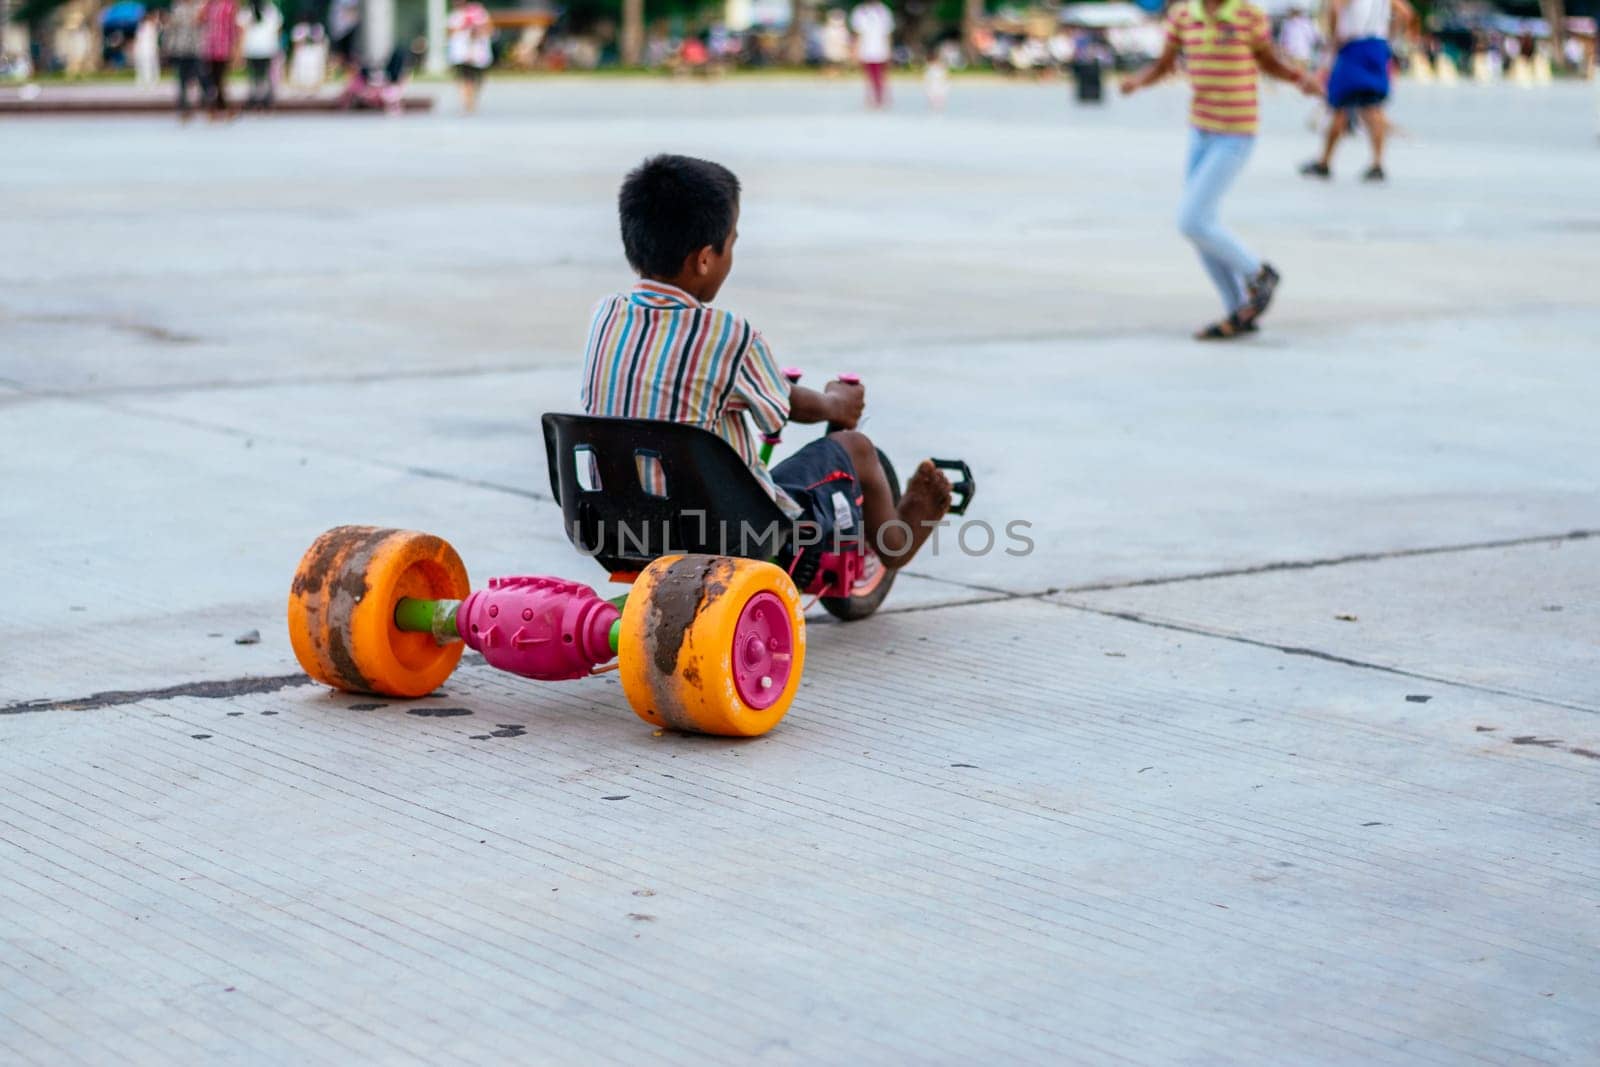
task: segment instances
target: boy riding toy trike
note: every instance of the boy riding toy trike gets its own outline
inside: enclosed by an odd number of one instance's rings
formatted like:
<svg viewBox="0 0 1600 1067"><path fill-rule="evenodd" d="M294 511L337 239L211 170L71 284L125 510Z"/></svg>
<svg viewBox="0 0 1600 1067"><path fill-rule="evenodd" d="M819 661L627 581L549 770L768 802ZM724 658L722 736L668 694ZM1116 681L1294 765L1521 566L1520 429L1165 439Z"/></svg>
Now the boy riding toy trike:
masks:
<svg viewBox="0 0 1600 1067"><path fill-rule="evenodd" d="M580 678L615 665L627 700L639 717L658 727L716 735L755 736L772 729L792 704L805 663L805 633L801 589L842 620L864 619L883 602L895 576L866 544L806 545L732 446L711 431L683 423L546 413L543 423L551 485L570 540L631 590L608 600L583 583L545 576L502 577L473 592L458 553L441 538L413 531L344 525L324 532L304 554L293 580L287 612L296 659L313 679L339 690L412 698L428 695L446 681L469 646L497 668L542 681ZM934 460L938 467L959 473L951 512L963 514L975 490L971 470L961 461ZM665 494L647 489L641 467L656 463L665 479ZM900 492L893 467L879 454L892 488Z"/></svg>

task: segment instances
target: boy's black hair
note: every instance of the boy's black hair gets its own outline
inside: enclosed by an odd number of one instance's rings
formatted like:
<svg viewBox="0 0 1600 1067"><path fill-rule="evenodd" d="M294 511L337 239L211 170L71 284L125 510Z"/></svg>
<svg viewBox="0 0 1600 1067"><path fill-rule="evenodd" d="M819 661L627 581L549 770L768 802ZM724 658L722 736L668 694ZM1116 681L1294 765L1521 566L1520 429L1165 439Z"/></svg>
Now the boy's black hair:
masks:
<svg viewBox="0 0 1600 1067"><path fill-rule="evenodd" d="M701 248L712 245L720 253L733 230L741 191L736 175L718 163L680 155L662 154L647 159L626 176L618 196L622 238L627 261L640 275L667 279L679 274L687 257Z"/></svg>

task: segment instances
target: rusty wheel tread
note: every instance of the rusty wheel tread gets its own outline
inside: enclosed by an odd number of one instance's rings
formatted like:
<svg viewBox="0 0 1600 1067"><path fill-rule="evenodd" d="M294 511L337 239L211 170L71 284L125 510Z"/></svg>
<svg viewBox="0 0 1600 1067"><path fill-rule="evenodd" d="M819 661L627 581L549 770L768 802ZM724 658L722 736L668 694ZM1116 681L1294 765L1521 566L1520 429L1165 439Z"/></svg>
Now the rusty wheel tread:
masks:
<svg viewBox="0 0 1600 1067"><path fill-rule="evenodd" d="M755 736L766 733L782 719L794 699L804 667L804 622L799 593L785 571L769 563L723 556L689 555L663 557L652 562L636 579L623 611L618 673L626 696L639 718L658 726L690 732L732 736ZM780 696L764 710L752 707L739 697L733 678L733 638L743 607L762 591L776 595L786 608L794 637L791 668Z"/></svg>
<svg viewBox="0 0 1600 1067"><path fill-rule="evenodd" d="M438 688L458 664L463 648L459 642L440 647L428 634L403 633L394 625L394 606L402 596L447 599L464 599L470 588L465 568L452 546L438 537L414 531L362 526L340 526L324 532L303 555L291 586L287 612L291 641L300 664L313 679L340 690L403 697L423 696Z"/></svg>

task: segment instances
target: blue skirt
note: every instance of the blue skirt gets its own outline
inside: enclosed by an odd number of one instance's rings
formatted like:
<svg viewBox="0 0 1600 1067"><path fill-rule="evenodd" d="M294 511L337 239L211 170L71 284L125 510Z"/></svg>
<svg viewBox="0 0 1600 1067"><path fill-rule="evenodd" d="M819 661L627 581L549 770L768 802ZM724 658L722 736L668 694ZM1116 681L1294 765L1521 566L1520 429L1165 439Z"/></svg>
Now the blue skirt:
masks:
<svg viewBox="0 0 1600 1067"><path fill-rule="evenodd" d="M1369 107L1382 103L1390 93L1389 69L1391 54L1388 42L1381 38L1363 38L1345 43L1337 54L1327 84L1327 99L1330 106L1336 109L1351 107Z"/></svg>

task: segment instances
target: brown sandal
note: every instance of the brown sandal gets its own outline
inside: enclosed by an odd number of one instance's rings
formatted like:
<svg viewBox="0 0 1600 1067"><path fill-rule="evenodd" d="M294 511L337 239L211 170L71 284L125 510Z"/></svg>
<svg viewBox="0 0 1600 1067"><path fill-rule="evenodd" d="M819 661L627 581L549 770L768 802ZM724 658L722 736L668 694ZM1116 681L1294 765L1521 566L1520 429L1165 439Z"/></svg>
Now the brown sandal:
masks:
<svg viewBox="0 0 1600 1067"><path fill-rule="evenodd" d="M1259 328L1254 321L1242 319L1239 313L1235 312L1226 318L1210 324L1194 335L1195 340L1205 341L1233 339L1245 334L1256 332Z"/></svg>

